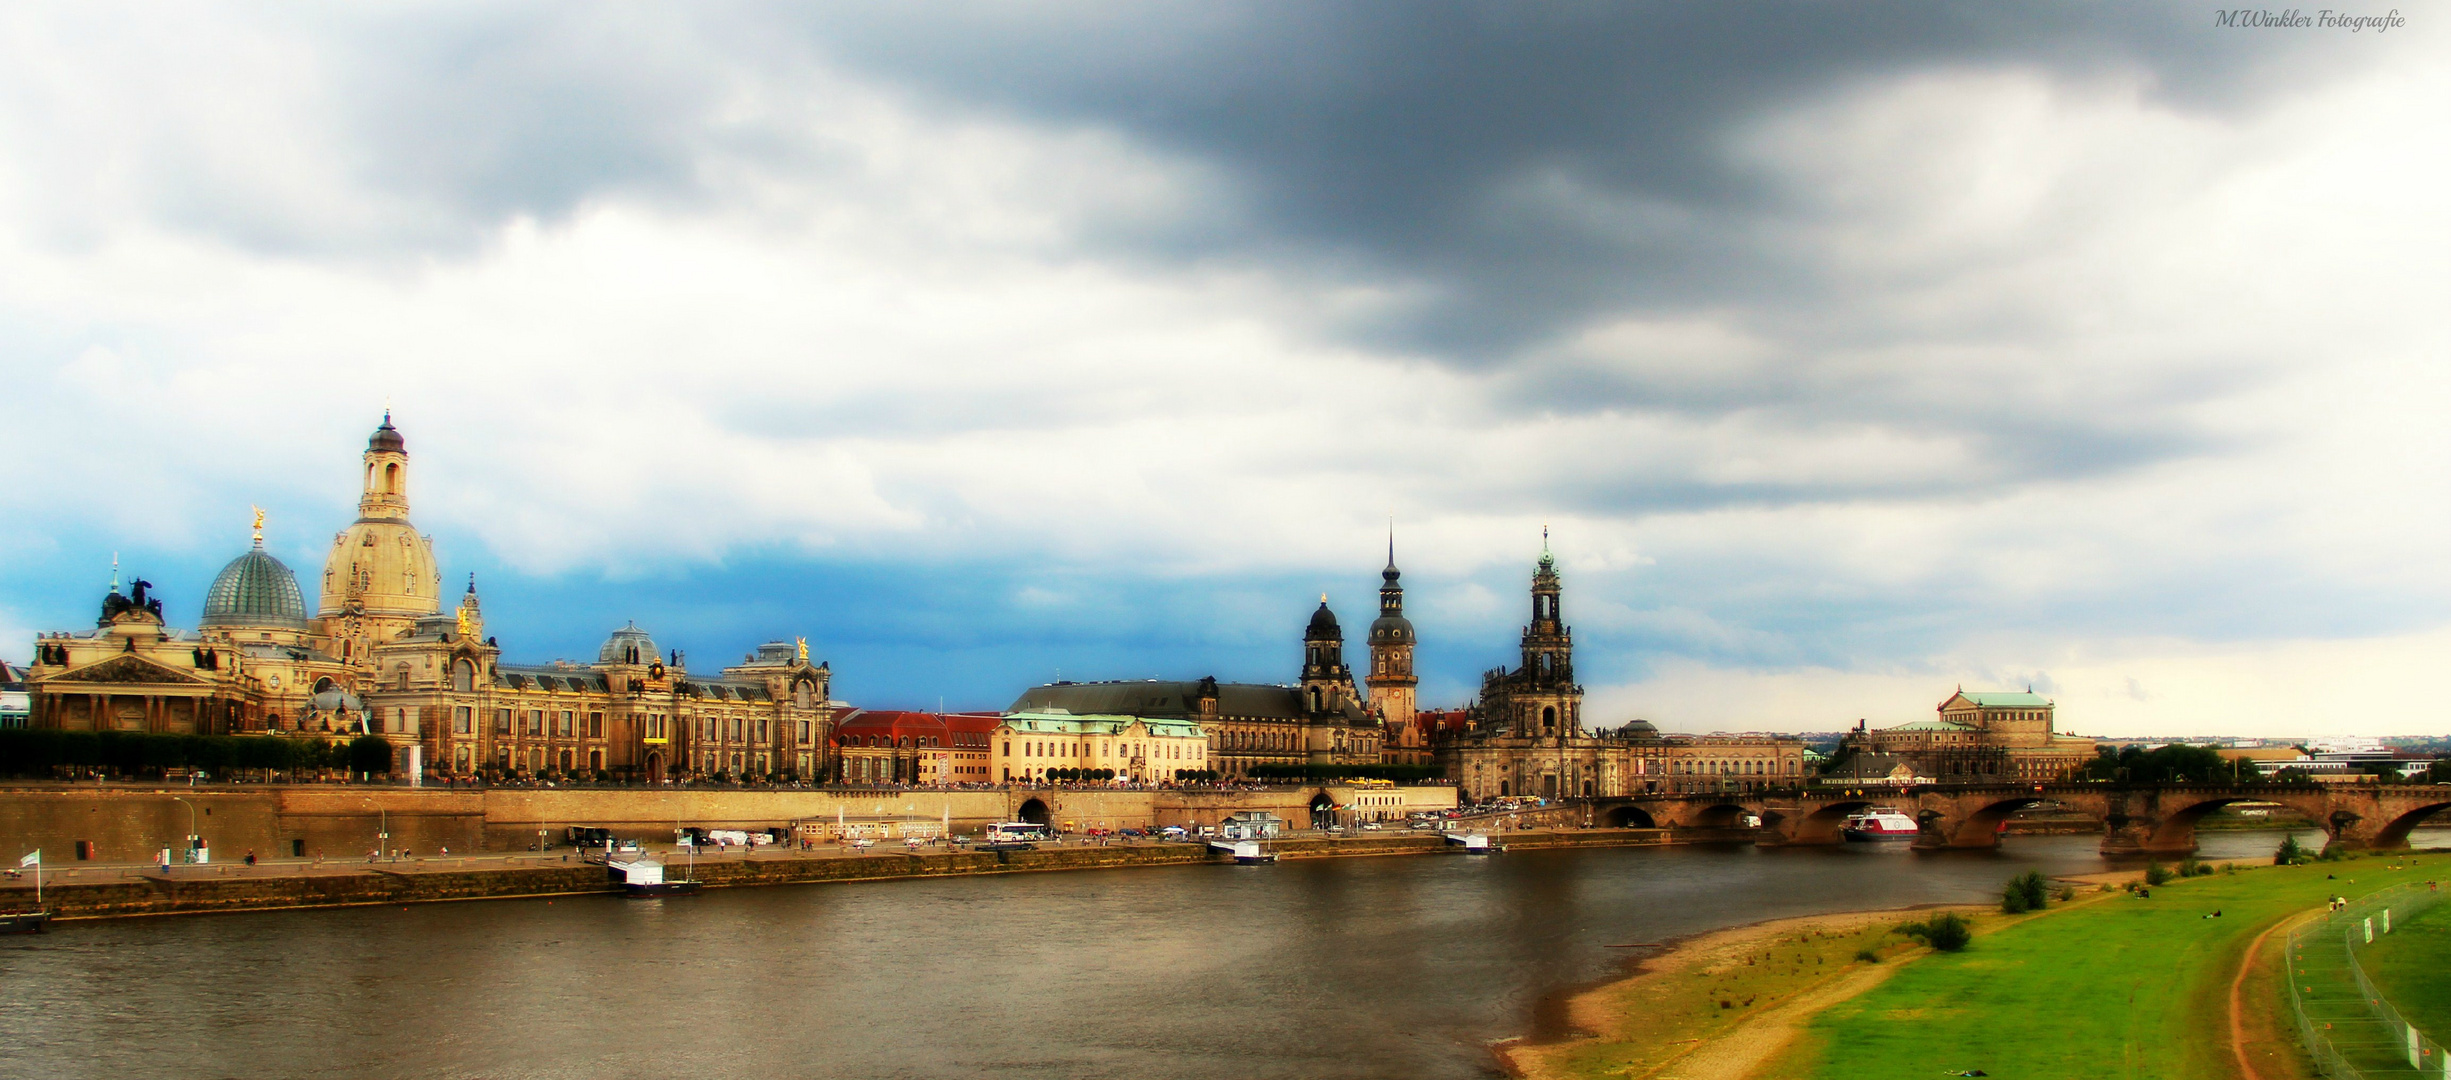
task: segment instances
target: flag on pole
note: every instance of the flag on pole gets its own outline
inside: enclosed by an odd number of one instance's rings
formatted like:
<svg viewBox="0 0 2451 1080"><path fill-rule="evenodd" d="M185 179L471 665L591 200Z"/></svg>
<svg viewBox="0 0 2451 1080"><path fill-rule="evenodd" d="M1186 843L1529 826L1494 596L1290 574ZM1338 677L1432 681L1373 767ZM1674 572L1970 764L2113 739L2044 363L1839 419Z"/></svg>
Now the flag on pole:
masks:
<svg viewBox="0 0 2451 1080"><path fill-rule="evenodd" d="M38 867L41 862L41 852L37 849L21 857L19 864L20 868L29 867Z"/></svg>

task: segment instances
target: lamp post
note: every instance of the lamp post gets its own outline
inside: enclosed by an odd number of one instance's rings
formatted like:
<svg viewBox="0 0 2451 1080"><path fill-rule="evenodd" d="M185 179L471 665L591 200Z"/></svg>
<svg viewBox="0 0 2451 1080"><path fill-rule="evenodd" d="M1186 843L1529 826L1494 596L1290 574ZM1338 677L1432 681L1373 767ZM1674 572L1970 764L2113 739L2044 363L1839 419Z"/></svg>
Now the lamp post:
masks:
<svg viewBox="0 0 2451 1080"><path fill-rule="evenodd" d="M180 797L172 796L173 801L186 806L190 813L191 823L191 829L188 835L187 860L192 861L200 839L195 805Z"/></svg>

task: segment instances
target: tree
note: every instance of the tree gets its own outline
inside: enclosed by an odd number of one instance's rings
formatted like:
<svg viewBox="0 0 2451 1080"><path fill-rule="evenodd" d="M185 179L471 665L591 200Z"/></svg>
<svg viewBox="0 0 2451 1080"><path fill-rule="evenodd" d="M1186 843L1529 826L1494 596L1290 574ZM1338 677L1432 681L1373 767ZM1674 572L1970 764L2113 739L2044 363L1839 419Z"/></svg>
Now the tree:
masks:
<svg viewBox="0 0 2451 1080"><path fill-rule="evenodd" d="M2025 912L2042 910L2047 905L2049 890L2049 881L2037 870L2029 870L2009 880L2003 888L2002 909L2005 914L2020 914Z"/></svg>
<svg viewBox="0 0 2451 1080"><path fill-rule="evenodd" d="M392 771L393 751L390 743L379 736L369 734L359 736L347 743L347 765L350 771L369 774L388 774Z"/></svg>
<svg viewBox="0 0 2451 1080"><path fill-rule="evenodd" d="M2276 850L2274 861L2275 865L2288 866L2306 861L2306 852L2294 834L2286 835Z"/></svg>
<svg viewBox="0 0 2451 1080"><path fill-rule="evenodd" d="M2212 747L2170 744L2148 749L2133 745L2120 748L2100 747L2094 760L2088 763L2081 774L2084 779L2143 783L2198 782L2239 779L2237 767Z"/></svg>

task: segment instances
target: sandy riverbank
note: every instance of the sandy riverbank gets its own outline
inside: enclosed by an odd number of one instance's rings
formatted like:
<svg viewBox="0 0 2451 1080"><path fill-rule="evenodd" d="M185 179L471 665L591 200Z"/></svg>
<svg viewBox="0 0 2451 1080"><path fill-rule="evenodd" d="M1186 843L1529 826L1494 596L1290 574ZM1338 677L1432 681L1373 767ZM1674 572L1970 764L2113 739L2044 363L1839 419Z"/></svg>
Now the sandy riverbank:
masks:
<svg viewBox="0 0 2451 1080"><path fill-rule="evenodd" d="M1896 961L1923 950L1890 934L1896 926L1943 910L1984 911L1984 905L1925 905L1774 920L1720 930L1668 943L1666 950L1641 961L1628 976L1575 993L1566 1004L1566 1027L1579 1034L1556 1042L1509 1041L1493 1048L1502 1067L1525 1080L1564 1080L1589 1074L1594 1053L1614 1044L1647 1044L1608 1070L1615 1074L1661 1080L1741 1080L1787 1048L1804 1022L1822 1009L1875 987L1900 967ZM1875 952L1884 962L1872 963L1853 959L1858 950Z"/></svg>

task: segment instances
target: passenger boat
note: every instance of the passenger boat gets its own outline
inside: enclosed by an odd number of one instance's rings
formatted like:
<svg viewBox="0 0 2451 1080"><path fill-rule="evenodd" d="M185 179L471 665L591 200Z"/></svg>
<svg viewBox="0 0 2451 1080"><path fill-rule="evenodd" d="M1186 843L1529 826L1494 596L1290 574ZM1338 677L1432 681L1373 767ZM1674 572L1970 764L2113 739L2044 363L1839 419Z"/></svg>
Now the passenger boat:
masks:
<svg viewBox="0 0 2451 1080"><path fill-rule="evenodd" d="M1870 842L1879 841L1910 840L1919 835L1920 830L1915 820L1890 807L1870 807L1850 815L1842 828L1842 835L1849 841Z"/></svg>
<svg viewBox="0 0 2451 1080"><path fill-rule="evenodd" d="M1213 850L1230 854L1238 864L1263 864L1276 862L1279 856L1275 852L1263 850L1257 841L1233 841L1211 840L1208 846Z"/></svg>
<svg viewBox="0 0 2451 1080"><path fill-rule="evenodd" d="M1467 854L1484 855L1503 851L1504 847L1487 834L1474 833L1470 834L1448 834L1446 838L1449 843L1461 846Z"/></svg>
<svg viewBox="0 0 2451 1080"><path fill-rule="evenodd" d="M0 912L0 934L31 933L45 932L48 923L52 917L51 912L41 909Z"/></svg>
<svg viewBox="0 0 2451 1080"><path fill-rule="evenodd" d="M697 894L702 886L694 880L666 881L663 863L642 858L628 861L607 860L606 865L613 880L620 884L626 896L641 898Z"/></svg>

